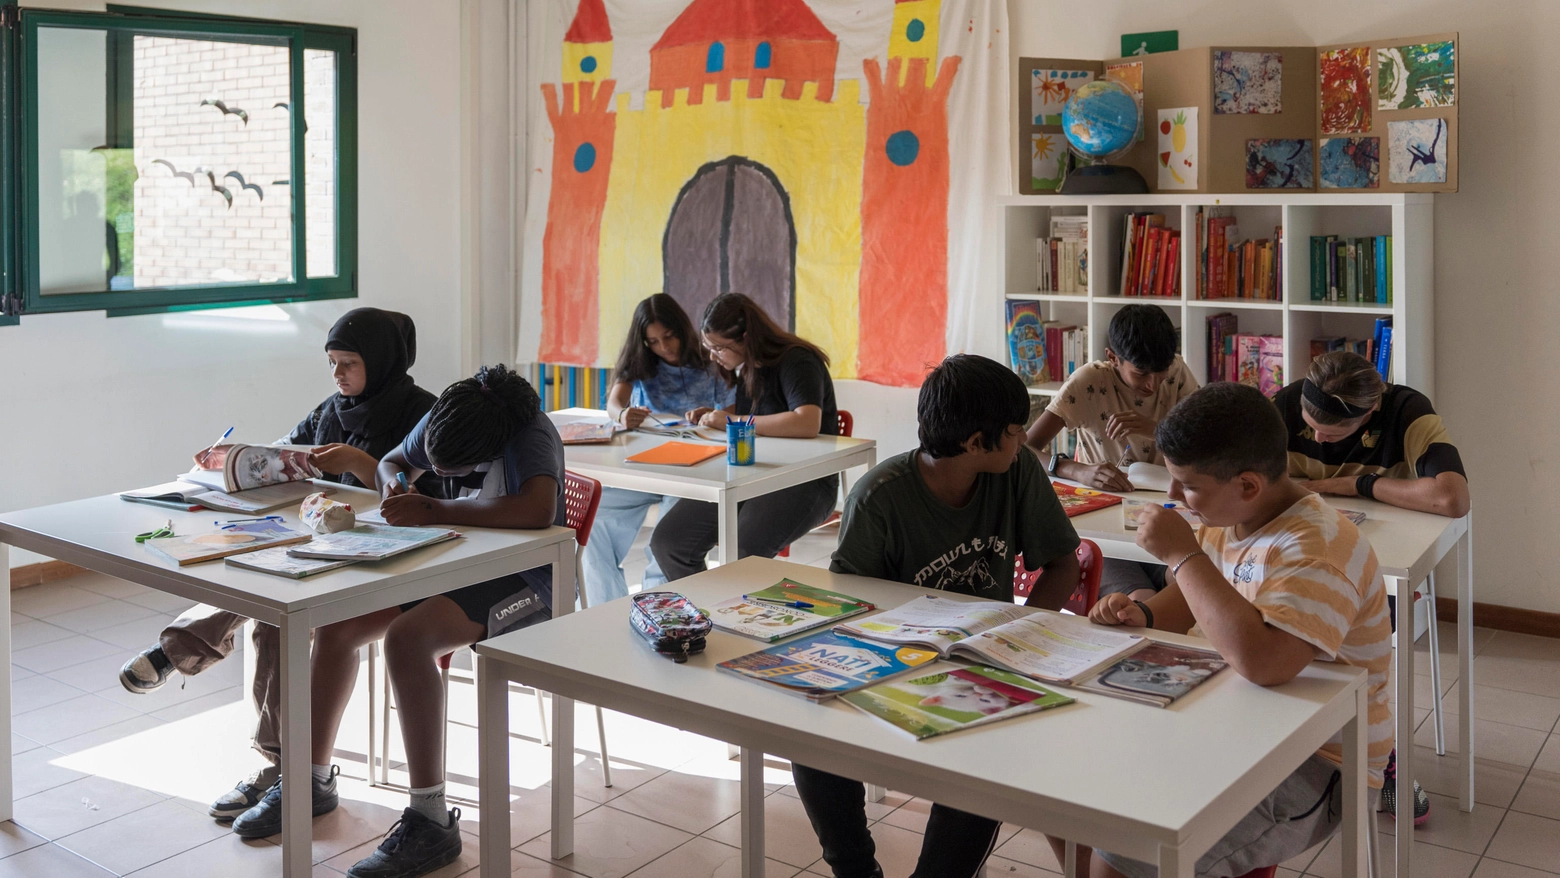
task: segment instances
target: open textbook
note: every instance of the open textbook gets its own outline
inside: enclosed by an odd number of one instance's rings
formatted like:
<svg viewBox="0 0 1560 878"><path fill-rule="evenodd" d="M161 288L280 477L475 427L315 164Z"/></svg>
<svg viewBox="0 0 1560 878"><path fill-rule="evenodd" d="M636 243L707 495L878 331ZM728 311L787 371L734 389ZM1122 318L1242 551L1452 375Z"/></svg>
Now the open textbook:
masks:
<svg viewBox="0 0 1560 878"><path fill-rule="evenodd" d="M196 455L203 463L194 470L180 476L181 480L203 484L213 489L229 493L285 483L308 481L323 475L308 458L314 446L259 446L236 443L229 445L219 445L203 455Z"/></svg>
<svg viewBox="0 0 1560 878"><path fill-rule="evenodd" d="M957 655L1052 683L1071 684L1094 674L1108 664L1142 647L1147 641L1144 637L1094 626L1083 618L996 601L957 601L934 595L925 595L883 614L839 625L835 632L880 642L921 646L946 657Z"/></svg>
<svg viewBox="0 0 1560 878"><path fill-rule="evenodd" d="M190 511L203 507L220 511L239 513L258 513L301 502L304 497L315 492L334 493L336 489L328 485L318 485L312 482L290 482L230 493L205 483L189 480L185 476L206 475L208 482L221 481L221 473L187 473L177 481L138 490L123 492L118 495L125 500Z"/></svg>

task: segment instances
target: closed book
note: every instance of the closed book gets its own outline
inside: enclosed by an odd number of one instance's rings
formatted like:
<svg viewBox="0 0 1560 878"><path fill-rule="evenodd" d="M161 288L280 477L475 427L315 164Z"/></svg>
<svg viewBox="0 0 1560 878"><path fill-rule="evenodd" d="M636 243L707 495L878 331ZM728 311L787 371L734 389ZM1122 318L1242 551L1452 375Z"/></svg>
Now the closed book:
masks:
<svg viewBox="0 0 1560 878"><path fill-rule="evenodd" d="M1235 337L1237 379L1239 383L1255 387L1259 387L1260 375L1260 358L1261 336L1241 334Z"/></svg>
<svg viewBox="0 0 1560 878"><path fill-rule="evenodd" d="M1284 386L1284 339L1279 336L1264 336L1260 338L1259 351L1259 390L1265 395L1271 398Z"/></svg>
<svg viewBox="0 0 1560 878"><path fill-rule="evenodd" d="M888 681L841 696L841 700L910 734L919 740L983 725L1073 703L1072 698L1049 690L1023 676L985 666L969 667L943 662L924 669L926 673Z"/></svg>

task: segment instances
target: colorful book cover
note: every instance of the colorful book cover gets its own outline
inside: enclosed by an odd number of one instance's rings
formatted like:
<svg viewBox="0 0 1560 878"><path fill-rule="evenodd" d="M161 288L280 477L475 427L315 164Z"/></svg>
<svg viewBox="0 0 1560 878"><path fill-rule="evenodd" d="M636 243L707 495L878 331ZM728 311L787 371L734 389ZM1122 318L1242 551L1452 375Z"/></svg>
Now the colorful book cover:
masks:
<svg viewBox="0 0 1560 878"><path fill-rule="evenodd" d="M885 645L842 635L829 631L722 662L719 668L817 701L863 688L935 660L939 656L935 651L918 647Z"/></svg>
<svg viewBox="0 0 1560 878"><path fill-rule="evenodd" d="M909 733L919 740L1074 703L1074 699L1046 689L1030 679L991 667L964 667L949 663L938 663L927 675L889 681L842 696L842 700Z"/></svg>
<svg viewBox="0 0 1560 878"><path fill-rule="evenodd" d="M1260 336L1243 334L1235 336L1236 380L1240 383L1255 387L1259 387L1260 377Z"/></svg>
<svg viewBox="0 0 1560 878"><path fill-rule="evenodd" d="M1049 380L1046 357L1043 322L1039 302L1011 300L1007 303L1007 334L1011 366L1024 382L1031 386L1044 383Z"/></svg>
<svg viewBox="0 0 1560 878"><path fill-rule="evenodd" d="M1262 393L1271 399L1284 385L1284 339L1279 336L1261 336L1259 344L1259 363L1258 386Z"/></svg>
<svg viewBox="0 0 1560 878"><path fill-rule="evenodd" d="M1053 482L1052 486L1062 506L1068 517L1073 517L1121 503L1121 497L1089 489Z"/></svg>
<svg viewBox="0 0 1560 878"><path fill-rule="evenodd" d="M291 556L283 545L226 558L226 564L288 578L299 579L358 563L354 561L301 558Z"/></svg>
<svg viewBox="0 0 1560 878"><path fill-rule="evenodd" d="M805 608L812 614L834 618L843 618L874 609L876 605L854 597L799 583L787 578L772 586L744 595L745 600L760 603L790 604L803 603L809 605Z"/></svg>
<svg viewBox="0 0 1560 878"><path fill-rule="evenodd" d="M143 544L148 548L159 553L183 566L265 548L307 542L313 538L313 534L292 529L274 518L264 520L233 523L211 532L187 535L180 535L148 540Z"/></svg>
<svg viewBox="0 0 1560 878"><path fill-rule="evenodd" d="M1217 652L1158 642L1153 642L1103 670L1098 676L1078 684L1078 688L1157 706L1165 707L1192 691L1229 665Z"/></svg>

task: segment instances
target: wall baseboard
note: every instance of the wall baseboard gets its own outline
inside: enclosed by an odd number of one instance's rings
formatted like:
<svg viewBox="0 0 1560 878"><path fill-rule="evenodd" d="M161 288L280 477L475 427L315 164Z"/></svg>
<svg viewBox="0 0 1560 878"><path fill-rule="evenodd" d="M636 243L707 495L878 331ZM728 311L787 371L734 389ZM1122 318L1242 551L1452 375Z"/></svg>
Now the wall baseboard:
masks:
<svg viewBox="0 0 1560 878"><path fill-rule="evenodd" d="M1490 604L1474 601L1473 606L1473 620L1475 625L1504 631L1556 638L1560 638L1560 613L1556 613ZM1437 597L1436 611L1439 620L1454 622L1458 619L1456 598Z"/></svg>
<svg viewBox="0 0 1560 878"><path fill-rule="evenodd" d="M17 567L10 570L10 586L13 590L47 583L85 573L85 569L69 563L55 560Z"/></svg>

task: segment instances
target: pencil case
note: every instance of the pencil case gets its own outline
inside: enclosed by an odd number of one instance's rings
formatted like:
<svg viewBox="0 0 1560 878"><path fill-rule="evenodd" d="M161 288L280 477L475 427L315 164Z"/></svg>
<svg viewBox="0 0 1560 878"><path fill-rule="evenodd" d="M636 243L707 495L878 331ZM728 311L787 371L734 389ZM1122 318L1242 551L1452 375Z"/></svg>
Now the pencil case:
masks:
<svg viewBox="0 0 1560 878"><path fill-rule="evenodd" d="M657 652L670 657L679 663L685 662L689 656L700 653L705 649L707 636L713 626L708 617L683 595L673 592L647 592L636 595L631 599L630 624Z"/></svg>

